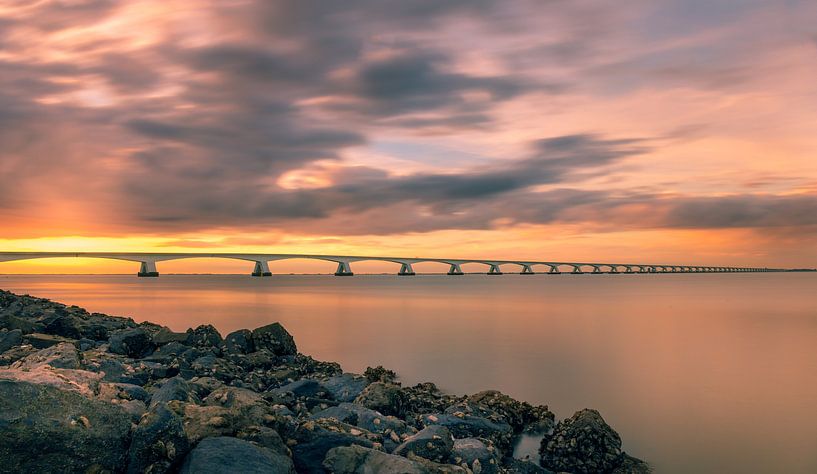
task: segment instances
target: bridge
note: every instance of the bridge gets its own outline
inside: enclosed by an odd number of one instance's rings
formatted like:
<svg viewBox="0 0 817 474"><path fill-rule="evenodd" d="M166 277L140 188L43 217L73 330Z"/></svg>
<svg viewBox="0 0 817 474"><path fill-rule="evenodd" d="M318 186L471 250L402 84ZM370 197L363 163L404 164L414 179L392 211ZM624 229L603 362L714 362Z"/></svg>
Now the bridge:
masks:
<svg viewBox="0 0 817 474"><path fill-rule="evenodd" d="M250 275L260 277L272 276L269 263L273 261L292 259L308 259L328 261L338 264L335 276L350 276L354 275L350 264L362 261L380 261L389 262L399 265L398 276L411 276L416 274L412 265L428 262L437 263L448 267L447 275L464 275L461 266L472 263L485 265L487 275L503 275L503 268L513 268L523 275L531 275L539 273L554 274L586 274L691 273L778 272L787 270L758 267L713 266L621 263L509 260L422 258L297 254L235 253L136 253L114 252L0 252L0 262L62 257L71 258L96 258L121 260L139 263L138 277L159 277L157 262L194 258L212 258L233 259L251 262L254 266Z"/></svg>

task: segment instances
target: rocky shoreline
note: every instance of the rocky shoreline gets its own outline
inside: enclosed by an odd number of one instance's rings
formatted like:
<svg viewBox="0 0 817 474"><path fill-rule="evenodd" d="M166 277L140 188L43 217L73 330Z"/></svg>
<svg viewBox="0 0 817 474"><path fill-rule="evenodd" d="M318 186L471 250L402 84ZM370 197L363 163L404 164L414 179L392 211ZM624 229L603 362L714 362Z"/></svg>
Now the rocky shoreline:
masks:
<svg viewBox="0 0 817 474"><path fill-rule="evenodd" d="M393 372L381 367L367 369L363 375L344 373L338 363L318 361L299 353L293 337L277 322L254 330L238 330L223 337L209 324L179 333L155 324L101 314L31 296L0 292L0 473L34 472L87 473L435 473L651 473L647 464L622 452L620 437L595 410L586 409L558 422L547 406L533 406L492 390L461 397L440 392L431 382L404 388ZM538 459L513 459L513 444L522 433L543 435Z"/></svg>

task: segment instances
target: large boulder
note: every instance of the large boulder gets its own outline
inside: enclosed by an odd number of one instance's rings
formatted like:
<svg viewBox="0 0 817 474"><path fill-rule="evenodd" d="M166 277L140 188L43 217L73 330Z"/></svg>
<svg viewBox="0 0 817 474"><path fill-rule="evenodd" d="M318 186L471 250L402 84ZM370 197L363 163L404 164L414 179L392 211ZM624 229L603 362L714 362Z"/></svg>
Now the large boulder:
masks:
<svg viewBox="0 0 817 474"><path fill-rule="evenodd" d="M256 329L252 331L252 339L255 350L266 349L279 356L288 355L296 355L297 349L294 339L281 324L276 322Z"/></svg>
<svg viewBox="0 0 817 474"><path fill-rule="evenodd" d="M555 424L555 415L544 405L536 406L516 400L498 391L490 390L477 393L468 397L468 402L473 405L485 407L499 414L513 427L515 432L528 431L538 433L544 433L550 431Z"/></svg>
<svg viewBox="0 0 817 474"><path fill-rule="evenodd" d="M482 474L494 474L499 472L500 458L498 451L492 445L488 444L477 438L465 438L455 440L451 452L451 461L455 464L471 469L474 473L478 472Z"/></svg>
<svg viewBox="0 0 817 474"><path fill-rule="evenodd" d="M228 334L224 339L224 350L229 354L248 354L254 352L255 348L252 337L252 332L247 329L241 329Z"/></svg>
<svg viewBox="0 0 817 474"><path fill-rule="evenodd" d="M60 343L40 350L12 364L12 368L33 369L44 366L49 366L54 368L69 369L80 369L81 365L78 351L74 345L69 343Z"/></svg>
<svg viewBox="0 0 817 474"><path fill-rule="evenodd" d="M0 456L3 472L58 472L62 473L119 472L126 463L131 421L127 414L115 406L101 401L91 400L76 393L57 389L51 386L0 380Z"/></svg>
<svg viewBox="0 0 817 474"><path fill-rule="evenodd" d="M307 427L301 426L296 437L296 444L291 446L292 454L296 469L300 473L321 473L325 472L322 462L326 456L327 452L336 447L357 445L369 448L374 448L373 442L364 437L357 434L331 431L312 427L307 423Z"/></svg>
<svg viewBox="0 0 817 474"><path fill-rule="evenodd" d="M621 438L604 420L597 410L589 409L584 409L576 412L573 416L558 423L552 434L547 435L543 438L540 449L541 463L544 467L556 471L566 471L579 474L602 473L610 472L622 463Z"/></svg>
<svg viewBox="0 0 817 474"><path fill-rule="evenodd" d="M365 377L349 373L345 373L340 375L329 377L321 381L322 385L329 391L333 399L342 402L352 402L371 382Z"/></svg>
<svg viewBox="0 0 817 474"><path fill-rule="evenodd" d="M393 454L405 456L412 454L436 462L445 462L450 457L454 442L451 432L445 427L438 425L431 425L409 437L393 451Z"/></svg>
<svg viewBox="0 0 817 474"><path fill-rule="evenodd" d="M410 459L400 456L387 454L383 452L360 446L350 446L346 447L337 447L330 450L327 454L322 464L327 471L334 474L359 474L382 473L423 474L465 473L465 469L455 466L438 464L418 458Z"/></svg>
<svg viewBox="0 0 817 474"><path fill-rule="evenodd" d="M405 411L404 406L406 397L399 386L394 384L381 382L375 382L366 387L355 400L355 403L380 412L386 415L403 416Z"/></svg>
<svg viewBox="0 0 817 474"><path fill-rule="evenodd" d="M211 325L201 325L196 328L187 330L187 344L194 347L205 348L217 348L221 346L222 342L222 337L215 327Z"/></svg>
<svg viewBox="0 0 817 474"><path fill-rule="evenodd" d="M159 474L169 472L174 466L178 466L190 449L189 443L184 431L182 419L162 404L153 407L139 422L138 426L132 431L132 439L128 454L129 459L127 471L130 474L144 473Z"/></svg>
<svg viewBox="0 0 817 474"><path fill-rule="evenodd" d="M181 474L214 474L231 473L254 474L294 474L292 460L286 456L275 453L267 449L255 445L250 442L230 437L215 437L202 440L188 455L180 471Z"/></svg>
<svg viewBox="0 0 817 474"><path fill-rule="evenodd" d="M22 344L22 331L19 329L15 329L10 331L3 329L5 330L0 331L0 354L14 347Z"/></svg>
<svg viewBox="0 0 817 474"><path fill-rule="evenodd" d="M177 376L166 380L154 391L151 397L150 408L161 403L165 403L173 400L177 400L185 402L197 402L198 400L192 388L187 381L182 378Z"/></svg>
<svg viewBox="0 0 817 474"><path fill-rule="evenodd" d="M497 421L478 416L457 413L455 414L436 414L422 415L421 420L425 426L436 425L442 425L449 429L453 436L458 439L463 438L483 438L491 441L499 449L503 451L509 449L513 432L512 427L503 421Z"/></svg>
<svg viewBox="0 0 817 474"><path fill-rule="evenodd" d="M365 430L382 436L384 446L388 452L393 451L399 444L410 436L416 433L416 429L407 425L405 421L393 416L386 416L378 412L356 404L343 402L336 406L326 408L315 413L309 418L316 420L323 418L329 418L361 428Z"/></svg>
<svg viewBox="0 0 817 474"><path fill-rule="evenodd" d="M141 328L133 328L115 332L110 336L109 343L109 351L116 354L125 355L131 358L141 358L149 354L153 351L154 347L152 339L148 332Z"/></svg>

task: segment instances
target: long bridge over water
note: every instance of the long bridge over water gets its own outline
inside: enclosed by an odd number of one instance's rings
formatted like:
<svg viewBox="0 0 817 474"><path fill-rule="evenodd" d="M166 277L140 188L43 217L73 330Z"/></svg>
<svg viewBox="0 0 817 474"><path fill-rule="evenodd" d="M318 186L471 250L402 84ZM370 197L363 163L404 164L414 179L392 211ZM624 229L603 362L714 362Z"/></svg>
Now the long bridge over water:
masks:
<svg viewBox="0 0 817 474"><path fill-rule="evenodd" d="M260 277L271 276L269 262L290 259L309 259L333 262L337 264L336 276L350 276L354 275L350 264L362 261L379 261L390 262L400 266L397 275L404 276L416 275L413 264L430 262L444 265L448 267L447 275L464 275L461 266L467 264L480 264L485 266L487 275L503 275L503 268L513 268L522 275L531 275L539 273L554 274L568 273L577 274L690 273L778 272L787 270L761 267L748 267L629 263L578 262L517 260L423 258L302 254L244 253L142 253L112 252L0 252L0 262L62 257L115 259L139 263L138 277L159 277L157 262L195 258L210 258L233 259L250 262L255 265L250 275Z"/></svg>

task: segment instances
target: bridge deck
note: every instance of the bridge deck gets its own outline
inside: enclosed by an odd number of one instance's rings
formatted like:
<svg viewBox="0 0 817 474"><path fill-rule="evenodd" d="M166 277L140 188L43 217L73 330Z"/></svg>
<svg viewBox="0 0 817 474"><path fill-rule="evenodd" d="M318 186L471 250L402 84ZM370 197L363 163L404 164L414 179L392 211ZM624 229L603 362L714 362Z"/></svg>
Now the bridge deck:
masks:
<svg viewBox="0 0 817 474"><path fill-rule="evenodd" d="M354 262L367 261L385 261L400 264L399 275L414 275L413 264L431 262L449 265L448 275L462 275L461 265L473 263L489 266L488 275L502 275L501 265L514 265L520 267L522 274L536 274L532 269L536 266L548 266L546 273L562 273L562 267L570 267L569 273L605 273L698 273L769 272L786 270L754 267L710 266L642 263L578 262L554 261L478 259L462 259L403 257L306 254L252 253L161 253L139 252L0 252L0 262L59 257L116 259L141 263L138 276L158 276L156 262L193 258L223 258L249 261L255 264L252 276L270 276L269 262L290 259L310 259L330 261L338 264L337 276L353 275L350 264ZM606 272L601 269L607 267Z"/></svg>

